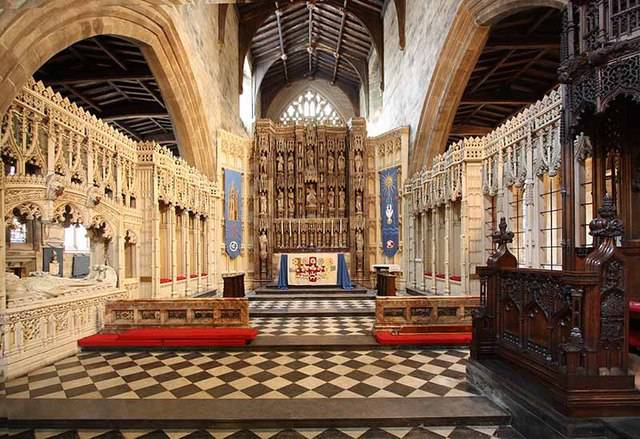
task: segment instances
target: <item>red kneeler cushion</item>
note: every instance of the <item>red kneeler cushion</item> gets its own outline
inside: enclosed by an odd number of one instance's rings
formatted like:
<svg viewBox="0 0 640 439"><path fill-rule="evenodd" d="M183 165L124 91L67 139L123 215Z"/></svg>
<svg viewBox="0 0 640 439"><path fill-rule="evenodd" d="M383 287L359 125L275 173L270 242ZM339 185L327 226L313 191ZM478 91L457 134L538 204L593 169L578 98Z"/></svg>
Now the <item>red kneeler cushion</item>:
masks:
<svg viewBox="0 0 640 439"><path fill-rule="evenodd" d="M640 330L631 330L629 334L629 346L633 347L637 349L640 349Z"/></svg>
<svg viewBox="0 0 640 439"><path fill-rule="evenodd" d="M640 314L640 301L630 301L629 304L629 309L630 313L636 313Z"/></svg>
<svg viewBox="0 0 640 439"><path fill-rule="evenodd" d="M454 333L407 333L393 334L388 331L375 331L375 337L378 343L384 345L467 345L471 343L472 338L472 334L468 332Z"/></svg>
<svg viewBox="0 0 640 439"><path fill-rule="evenodd" d="M166 347L197 346L239 346L244 345L256 338L258 332L252 328L143 328L127 330L121 333L103 333L81 339L77 342L80 347L155 347L159 346Z"/></svg>

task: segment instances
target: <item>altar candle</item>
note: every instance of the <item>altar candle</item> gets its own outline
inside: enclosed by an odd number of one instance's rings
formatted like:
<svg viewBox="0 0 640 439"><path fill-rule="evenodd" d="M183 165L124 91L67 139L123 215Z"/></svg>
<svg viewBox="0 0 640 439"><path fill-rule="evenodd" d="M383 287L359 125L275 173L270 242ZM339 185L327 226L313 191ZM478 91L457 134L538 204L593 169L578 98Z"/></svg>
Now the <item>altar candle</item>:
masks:
<svg viewBox="0 0 640 439"><path fill-rule="evenodd" d="M342 231L342 219L340 219L339 222L339 232L341 235Z"/></svg>
<svg viewBox="0 0 640 439"><path fill-rule="evenodd" d="M282 220L281 223L281 236L285 237L284 236L284 220Z"/></svg>
<svg viewBox="0 0 640 439"><path fill-rule="evenodd" d="M291 220L288 221L289 229L289 236L291 239L292 233L291 224Z"/></svg>

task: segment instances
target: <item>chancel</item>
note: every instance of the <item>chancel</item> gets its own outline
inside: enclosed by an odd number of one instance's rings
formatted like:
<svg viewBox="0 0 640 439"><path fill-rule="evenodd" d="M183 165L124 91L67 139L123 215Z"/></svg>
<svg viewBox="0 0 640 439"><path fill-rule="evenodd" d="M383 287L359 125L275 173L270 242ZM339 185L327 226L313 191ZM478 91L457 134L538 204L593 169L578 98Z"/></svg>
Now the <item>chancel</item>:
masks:
<svg viewBox="0 0 640 439"><path fill-rule="evenodd" d="M23 439L57 438L324 439L544 438L625 439L640 437L640 246L640 26L637 0L159 0L22 0L0 4L0 204L6 230L0 238L0 371L8 436Z"/></svg>

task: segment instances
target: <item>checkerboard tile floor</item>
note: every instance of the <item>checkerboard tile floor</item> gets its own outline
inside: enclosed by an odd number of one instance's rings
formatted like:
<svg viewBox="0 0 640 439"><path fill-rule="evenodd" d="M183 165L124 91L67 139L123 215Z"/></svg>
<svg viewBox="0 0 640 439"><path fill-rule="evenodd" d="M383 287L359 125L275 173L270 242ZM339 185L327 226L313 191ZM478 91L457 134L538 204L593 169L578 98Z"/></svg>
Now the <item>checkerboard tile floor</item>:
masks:
<svg viewBox="0 0 640 439"><path fill-rule="evenodd" d="M376 350L370 351L227 352L86 352L73 356L10 381L7 386L7 398L24 398L147 399L258 399L325 398L427 397L472 396L478 392L466 382L465 369L468 350Z"/></svg>
<svg viewBox="0 0 640 439"><path fill-rule="evenodd" d="M251 322L252 326L259 330L259 335L264 336L304 336L308 335L325 336L354 335L370 335L374 324L374 317L364 316L339 316L335 317L331 316L315 316L311 317L252 317Z"/></svg>
<svg viewBox="0 0 640 439"><path fill-rule="evenodd" d="M297 300L265 300L249 301L250 311L254 311L309 310L338 309L336 310L375 311L375 300L361 300L357 299L351 300L310 300L301 299Z"/></svg>
<svg viewBox="0 0 640 439"><path fill-rule="evenodd" d="M235 430L200 430L196 431L180 430L80 430L76 431L62 430L40 430L21 432L11 432L17 439L58 439L66 437L70 438L93 439L118 438L131 439L262 439L437 439L441 438L460 439L517 439L522 438L510 428L503 426L457 426L427 427L362 428L314 429L309 428L290 430L273 429Z"/></svg>

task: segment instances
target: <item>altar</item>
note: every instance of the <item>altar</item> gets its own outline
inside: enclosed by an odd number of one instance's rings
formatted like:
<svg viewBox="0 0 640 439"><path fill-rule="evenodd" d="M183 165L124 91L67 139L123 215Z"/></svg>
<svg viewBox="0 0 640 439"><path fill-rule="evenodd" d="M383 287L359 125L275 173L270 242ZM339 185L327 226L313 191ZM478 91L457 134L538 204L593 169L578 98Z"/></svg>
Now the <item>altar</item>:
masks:
<svg viewBox="0 0 640 439"><path fill-rule="evenodd" d="M278 288L282 289L286 289L290 286L301 287L310 287L331 286L346 289L351 289L352 287L345 254L341 253L313 252L315 253L285 253L275 254L276 258L279 262L278 273Z"/></svg>

